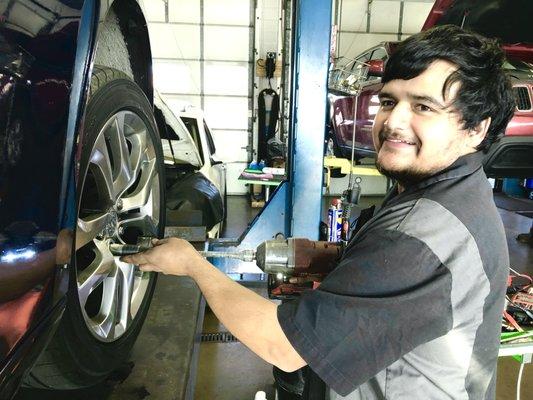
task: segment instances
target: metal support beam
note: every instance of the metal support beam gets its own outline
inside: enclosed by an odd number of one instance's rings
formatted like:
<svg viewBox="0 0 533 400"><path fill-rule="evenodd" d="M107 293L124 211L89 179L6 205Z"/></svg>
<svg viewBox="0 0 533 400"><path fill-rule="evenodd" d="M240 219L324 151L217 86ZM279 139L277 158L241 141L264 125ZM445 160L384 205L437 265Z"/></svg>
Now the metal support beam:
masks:
<svg viewBox="0 0 533 400"><path fill-rule="evenodd" d="M314 240L318 239L321 210L323 171L324 137L326 117L327 82L329 61L332 8L331 0L301 0L297 5L296 41L294 61L292 65L294 81L294 95L292 99L293 114L290 140L292 145L291 156L290 186L292 190L290 207L291 225L290 235L294 237L304 237Z"/></svg>
<svg viewBox="0 0 533 400"><path fill-rule="evenodd" d="M304 237L314 240L318 239L321 214L323 171L323 156L326 113L327 83L329 62L332 7L332 0L295 0L293 10L293 39L291 63L291 110L289 130L289 140L288 181L283 183L273 195L265 207L252 223L248 230L239 238L237 248L248 249L256 247L262 242L281 234L286 237ZM250 272L250 265L239 267L236 261L214 259L214 264L224 271L233 273ZM214 241L208 246L212 249L222 250L230 244L226 241Z"/></svg>

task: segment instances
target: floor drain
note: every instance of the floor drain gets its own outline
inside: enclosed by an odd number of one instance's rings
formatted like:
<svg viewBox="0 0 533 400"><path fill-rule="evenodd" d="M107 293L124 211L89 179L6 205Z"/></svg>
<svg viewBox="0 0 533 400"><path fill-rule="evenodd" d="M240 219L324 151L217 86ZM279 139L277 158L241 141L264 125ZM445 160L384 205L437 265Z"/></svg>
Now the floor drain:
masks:
<svg viewBox="0 0 533 400"><path fill-rule="evenodd" d="M213 333L202 333L201 336L201 342L212 343L222 343L237 342L238 340L236 337L229 332L217 332Z"/></svg>

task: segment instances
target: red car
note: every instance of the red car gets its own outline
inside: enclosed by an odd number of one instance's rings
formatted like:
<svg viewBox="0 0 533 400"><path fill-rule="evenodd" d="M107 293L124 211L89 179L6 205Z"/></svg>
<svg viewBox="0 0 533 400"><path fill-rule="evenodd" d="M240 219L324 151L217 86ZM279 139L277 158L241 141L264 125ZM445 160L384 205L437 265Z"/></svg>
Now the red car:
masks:
<svg viewBox="0 0 533 400"><path fill-rule="evenodd" d="M533 174L533 32L528 27L527 17L533 14L533 1L511 1L497 0L491 1L437 0L434 5L422 29L424 30L436 25L447 24L455 24L491 37L497 37L502 41L507 57L507 62L504 66L512 81L516 100L516 112L508 126L504 138L492 146L485 163L487 172L490 176L503 177L529 177ZM353 139L356 159L375 156L371 133L372 124L379 106L377 95L381 87L381 76L386 62L394 50L397 42L383 42L359 55L355 60L342 68L342 72L334 69L330 75L328 96L330 117L327 129L327 138L333 145L335 155L350 159Z"/></svg>

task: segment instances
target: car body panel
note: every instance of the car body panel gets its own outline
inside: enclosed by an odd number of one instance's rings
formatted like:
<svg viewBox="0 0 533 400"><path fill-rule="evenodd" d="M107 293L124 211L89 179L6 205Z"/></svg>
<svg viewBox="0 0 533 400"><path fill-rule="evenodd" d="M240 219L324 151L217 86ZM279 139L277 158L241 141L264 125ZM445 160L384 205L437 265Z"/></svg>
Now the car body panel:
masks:
<svg viewBox="0 0 533 400"><path fill-rule="evenodd" d="M328 92L330 123L330 134L333 138L341 153L340 155L346 158L351 158L352 136L355 140L356 157L374 156L374 147L372 137L372 125L379 106L378 94L382 86L380 76L369 74L369 69L378 61L385 61L389 57L396 42L382 42L359 55L353 62L348 64L349 69L344 68L346 77L353 71L357 76L355 86L357 94L355 133L353 130L353 121L355 96L332 88ZM357 71L360 67L367 69L363 72Z"/></svg>
<svg viewBox="0 0 533 400"><path fill-rule="evenodd" d="M196 107L190 106L186 106L179 114L180 119L182 120L189 131L195 137L194 132L198 132L195 141L200 149L203 165L199 171L218 187L224 199L226 184L226 168L225 164L216 158L216 150L212 136L202 110Z"/></svg>
<svg viewBox="0 0 533 400"><path fill-rule="evenodd" d="M195 143L189 132L181 120L177 117L174 114L166 104L157 91L154 91L154 106L160 110L167 125L165 134L161 135L165 164L173 165L174 164L188 164L200 168L202 165L202 159Z"/></svg>
<svg viewBox="0 0 533 400"><path fill-rule="evenodd" d="M486 156L484 162L484 168L488 177L498 178L507 177L522 179L532 178L533 174L533 135L505 135L497 144L492 146Z"/></svg>
<svg viewBox="0 0 533 400"><path fill-rule="evenodd" d="M0 399L10 398L18 386L23 375L31 366L55 329L64 309L75 228L77 162L81 153L80 136L99 24L107 14L112 2L93 0L0 0L0 162L1 166L0 179ZM122 10L129 9L144 28L137 33L146 37L137 41L141 47L148 43L146 24L136 0L117 0ZM151 99L151 68L144 64L145 71L140 70L143 63L139 61L137 70L132 71L147 95ZM131 49L137 59L151 60L150 49L135 49L133 44Z"/></svg>
<svg viewBox="0 0 533 400"><path fill-rule="evenodd" d="M81 11L58 3L51 13L38 13L39 5L33 4L34 15L28 8L28 2L0 2L4 20L0 30L2 44L0 106L1 131L5 133L2 139L2 161L0 217L1 252L0 273L0 318L2 322L0 330L0 393L7 398L20 382L24 368L30 364L38 347L35 342L45 340L54 326L47 317L56 304L52 295L54 273L58 274L56 254L59 232L63 229L72 232L74 228L63 217L65 204L59 200L67 190L64 184L63 166L66 143L66 130L69 123L69 109L73 102L70 96L72 88L77 36ZM65 243L65 248L70 249L72 243ZM59 16L71 17L63 19L55 19Z"/></svg>
<svg viewBox="0 0 533 400"><path fill-rule="evenodd" d="M352 137L355 137L355 146L361 155L365 150L370 153L374 151L374 147L372 137L372 127L375 116L379 106L379 102L377 95L382 86L379 82L364 86L357 98L356 111L357 118L355 136L353 130L353 118L355 97L339 94L329 93L328 96L331 107L331 123L333 128L336 133L337 144L342 148L343 154L350 154L352 145Z"/></svg>
<svg viewBox="0 0 533 400"><path fill-rule="evenodd" d="M53 277L57 270L58 261L67 262L74 228L64 209L66 204L60 200L67 191L69 171L63 171L67 143L66 136L69 123L69 111L75 101L71 96L82 2L75 8L56 2L44 4L22 1L0 2L3 20L0 30L2 45L0 64L0 120L2 135L2 174L0 180L1 203L0 208L0 319L4 319L15 309L22 310L15 325L3 325L0 333L1 353L0 382L5 379L4 369L21 339L38 324L40 315L45 315L53 306ZM62 244L68 254L59 256L57 252L61 230L71 233L62 236L67 242Z"/></svg>

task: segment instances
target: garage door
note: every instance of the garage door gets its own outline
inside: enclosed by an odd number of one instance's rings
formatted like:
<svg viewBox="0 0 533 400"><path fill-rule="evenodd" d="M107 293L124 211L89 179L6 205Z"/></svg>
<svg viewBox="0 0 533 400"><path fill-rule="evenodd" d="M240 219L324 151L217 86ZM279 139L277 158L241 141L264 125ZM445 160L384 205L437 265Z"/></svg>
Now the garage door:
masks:
<svg viewBox="0 0 533 400"><path fill-rule="evenodd" d="M419 32L434 2L433 0L339 0L336 4L334 22L338 27L339 31L337 35L337 55L346 59L353 59L363 51L383 41L391 41L402 40L415 33Z"/></svg>
<svg viewBox="0 0 533 400"><path fill-rule="evenodd" d="M251 138L252 68L254 20L254 5L250 0L166 0L144 0L144 6L147 16L152 48L154 83L171 109L176 111L183 100L202 108L212 132L217 150L216 156L227 164L227 194L246 194L246 188L236 180L250 158Z"/></svg>

